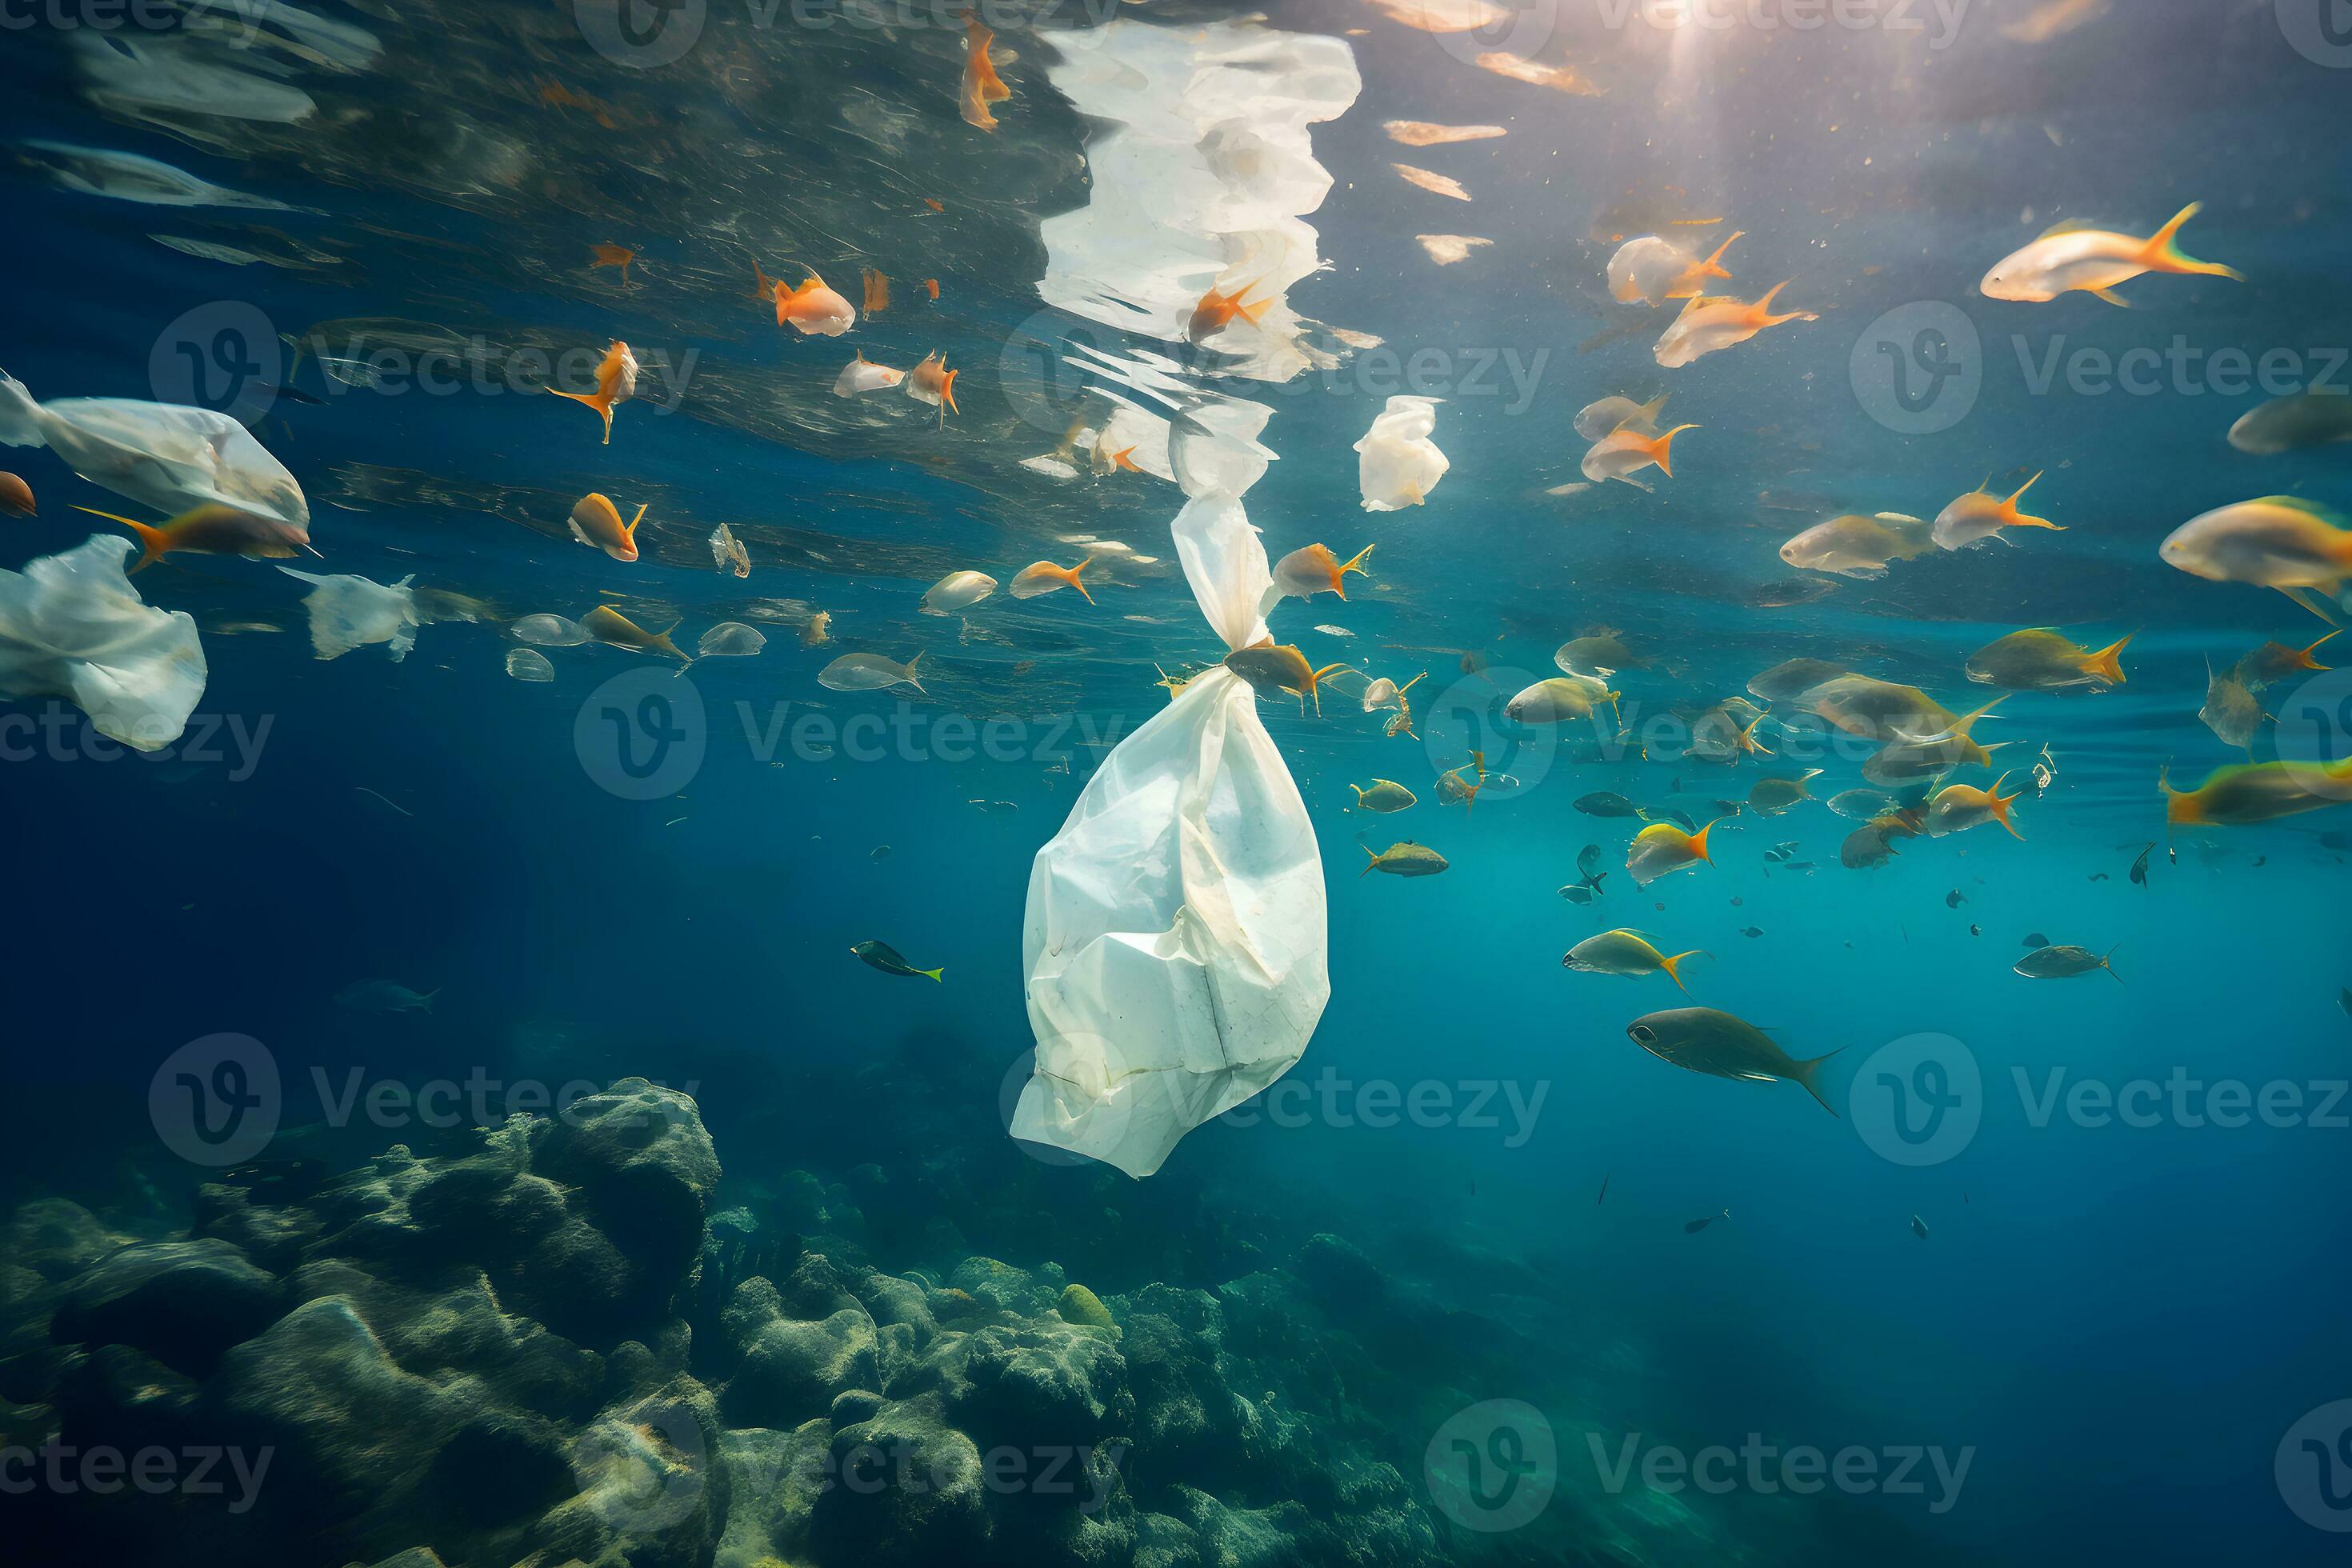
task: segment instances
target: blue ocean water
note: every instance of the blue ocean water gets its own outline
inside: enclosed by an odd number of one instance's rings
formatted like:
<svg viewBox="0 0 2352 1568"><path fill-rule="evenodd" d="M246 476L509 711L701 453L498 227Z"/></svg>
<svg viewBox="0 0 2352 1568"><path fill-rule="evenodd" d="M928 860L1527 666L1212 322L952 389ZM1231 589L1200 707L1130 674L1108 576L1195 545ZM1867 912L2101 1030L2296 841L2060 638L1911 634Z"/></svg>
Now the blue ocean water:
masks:
<svg viewBox="0 0 2352 1568"><path fill-rule="evenodd" d="M1013 95L983 133L955 113L964 30L952 14L770 25L710 5L675 62L614 59L593 12L518 4L176 9L114 31L44 13L0 42L12 244L0 260L0 366L42 399L205 401L248 416L300 484L320 560L290 563L439 595L397 662L379 645L314 658L304 586L266 561L178 555L131 580L201 628L197 721L163 753L122 755L66 701L30 695L0 782L16 825L5 1206L68 1201L122 1243L207 1231L200 1187L222 1178L174 1146L158 1067L191 1041L258 1042L281 1083L268 1161L306 1161L302 1181L348 1180L393 1145L459 1160L492 1113L425 1126L336 1107L352 1085L599 1086L635 1075L686 1090L740 1209L803 1254L941 1285L971 1258L1084 1283L1109 1303L1142 1403L1122 1506L1132 1527L1068 1561L2014 1563L2327 1561L2345 1525L2347 962L2341 889L2352 816L2168 828L2158 773L2341 746L2325 675L2266 694L2279 718L2235 750L2198 720L2210 668L2327 629L2282 595L2168 566L2158 544L2191 517L2263 495L2352 499L2352 448L2236 449L2231 424L2272 395L2352 383L2337 262L2352 241L2347 64L2326 4L1859 6L1873 25L1801 28L1796 5L1705 7L1676 27L1567 1L1433 32L1392 10L1329 3L991 16ZM1321 853L1330 994L1304 1058L1273 1092L1192 1131L1144 1181L1013 1142L1005 1130L1032 1045L1024 900L1040 848L1114 743L1168 701L1154 681L1226 650L1202 622L1168 521L1185 504L1168 473L1027 468L1066 424L1241 398L1270 408L1248 518L1278 556L1378 542L1346 599L1284 605L1272 618L1313 666L1427 672L1417 735L1388 737L1344 678L1320 712L1259 703ZM2007 742L1990 773L2023 784L2039 755L2053 776L2017 809L1868 871L1840 864L1855 822L1712 806L1809 753L1800 718L1780 762L1647 755L1592 726L1523 726L1502 700L1612 627L1645 659L1610 682L1642 719L1697 710L1786 658L1828 660L1967 710L1992 699L1962 668L1972 651L2025 627L2058 626L2088 648L2130 635L2127 682L2010 697L1979 738ZM1311 130L1317 267L1285 283L1290 374L1234 369L1135 301L1211 272L1154 258L1153 192L1104 191L1095 174L1235 31L1338 40L1360 76ZM1202 1291L1226 1304L1232 1392L1299 1409L1288 1459L1236 1444L1235 1478L1148 1436L1150 1290ZM1726 289L1815 313L1685 370L1650 352L1671 317L1609 299L1603 268L1624 239L1742 229ZM1617 927L1651 931L1685 969L1689 1004L1773 1029L1822 1069L1830 1116L1793 1086L1685 1073L1627 1037L1637 1017L1687 1003L1664 979L1570 972L1562 954ZM2189 252L2245 280L2164 276L2042 305L1985 298L1979 281L2052 222L2136 233L2198 201ZM371 1521L264 1493L241 1562L501 1561L572 1538L436 1535L430 1486ZM1981 479L2065 529L1895 563L1883 578L1803 572L1781 544L1848 512L1933 516ZM995 1519L986 1547L782 1524L753 1543L751 1480L698 1547L608 1538L623 1562L1062 1561ZM1611 1489L1624 1450L1917 1450L1920 1489ZM8 1440L127 1443L42 1289L12 1285ZM646 628L757 626L758 658L696 662L548 646L551 682L509 678L521 616L616 605ZM0 521L10 572L121 529L74 504L161 521L43 449L1 450L39 515ZM1352 447L1392 395L1430 395L1449 469L1424 506L1367 512ZM1581 480L1579 410L1670 393L1673 475L1553 494ZM572 355L567 386L615 337L647 367L605 447L592 416L498 368L517 345ZM1637 889L1622 868L1636 824L1579 811L1612 790L1714 830L1714 862ZM153 157L272 208L96 195L58 144ZM448 395L323 375L319 356L456 341L488 348ZM930 584L1094 554L1093 599L1003 592L959 617L919 612ZM134 1552L168 1538L143 1513L38 1492L35 1540ZM829 391L850 351L960 372L952 412ZM862 308L839 340L778 329L752 279L813 268ZM1341 1284L1285 1352L1247 1305L1326 1279L1314 1237L1340 1237L1381 1289ZM1550 1453L1497 1517L1444 1485L1461 1415L1474 1496L1540 1414ZM571 500L648 503L638 561L617 562L565 532ZM920 653L925 689L841 692L816 674L842 653ZM2117 978L2013 973L2037 933L2101 953ZM1133 127L1074 108L1065 76L1089 60L1134 101ZM1414 880L1365 875L1359 844L1426 843L1450 868ZM1392 779L1422 797L1392 822L1353 809L1351 785ZM1434 783L1476 749L1496 774L1467 812ZM354 983L433 994L429 1012L338 1005ZM1389 121L1496 126L1506 134L1415 147ZM2100 359L2158 350L2145 392L2104 389ZM1572 69L1578 90L1511 79L1488 53ZM879 939L940 983L861 966L849 950ZM1055 223L1093 205L1129 214L1076 249ZM1580 909L1559 892L1597 844L1611 872ZM1858 787L1866 749L1844 748L1811 788ZM1467 205L1399 180L1400 162L1460 180ZM324 1253L271 1265L291 1309ZM713 570L710 532L744 542L751 576ZM1357 1467L1387 1466L1401 1491L1384 1512ZM1421 236L1490 242L1440 266Z"/></svg>

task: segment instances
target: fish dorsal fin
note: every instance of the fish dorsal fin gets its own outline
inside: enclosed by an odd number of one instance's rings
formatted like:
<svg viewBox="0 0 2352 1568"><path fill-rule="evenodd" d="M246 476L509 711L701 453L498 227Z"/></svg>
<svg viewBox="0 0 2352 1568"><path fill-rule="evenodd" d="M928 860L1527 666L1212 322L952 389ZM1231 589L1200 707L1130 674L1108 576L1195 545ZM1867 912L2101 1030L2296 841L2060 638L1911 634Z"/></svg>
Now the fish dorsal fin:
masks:
<svg viewBox="0 0 2352 1568"><path fill-rule="evenodd" d="M2262 499L2257 504L2274 506L2297 511L2339 528L2346 526L2344 518L2320 503L2303 498L2285 496L2273 496Z"/></svg>
<svg viewBox="0 0 2352 1568"><path fill-rule="evenodd" d="M2064 235L2097 231L2103 226L2093 220L2080 218L2066 218L2045 229L2037 238L2046 239Z"/></svg>

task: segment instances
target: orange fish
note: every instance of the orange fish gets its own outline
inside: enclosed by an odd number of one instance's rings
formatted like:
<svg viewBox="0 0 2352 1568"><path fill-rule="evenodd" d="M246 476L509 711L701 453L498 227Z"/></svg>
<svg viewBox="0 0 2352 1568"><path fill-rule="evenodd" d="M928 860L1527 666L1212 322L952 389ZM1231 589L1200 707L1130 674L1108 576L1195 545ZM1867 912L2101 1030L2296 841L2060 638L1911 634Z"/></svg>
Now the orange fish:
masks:
<svg viewBox="0 0 2352 1568"><path fill-rule="evenodd" d="M617 562L633 563L640 558L633 537L648 507L641 504L635 518L624 524L614 503L601 492L592 492L576 504L570 514L569 524L572 536L581 542L599 548Z"/></svg>
<svg viewBox="0 0 2352 1568"><path fill-rule="evenodd" d="M875 268L867 268L863 270L864 297L862 309L869 317L886 309L889 302L889 279Z"/></svg>
<svg viewBox="0 0 2352 1568"><path fill-rule="evenodd" d="M1230 653L1222 663L1262 695L1281 691L1298 698L1303 710L1307 699L1312 697L1319 718L1319 683L1323 679L1348 667L1339 663L1315 669L1295 646L1274 644L1270 635L1259 642Z"/></svg>
<svg viewBox="0 0 2352 1568"><path fill-rule="evenodd" d="M959 373L946 368L943 358L936 350L907 374L901 384L909 395L942 409L940 417L942 426L947 411L961 412L954 399L953 384Z"/></svg>
<svg viewBox="0 0 2352 1568"><path fill-rule="evenodd" d="M924 279L923 284L930 300L935 301L939 299L940 290L939 280L935 278Z"/></svg>
<svg viewBox="0 0 2352 1568"><path fill-rule="evenodd" d="M132 571L142 570L173 552L231 555L259 559L296 558L303 550L314 554L305 526L212 502L194 509L157 527L116 514L77 505L78 510L128 526L142 543L144 552Z"/></svg>
<svg viewBox="0 0 2352 1568"><path fill-rule="evenodd" d="M1117 451L1107 451L1097 447L1095 454L1097 471L1104 472L1121 470L1139 473L1146 471L1132 460L1133 445Z"/></svg>
<svg viewBox="0 0 2352 1568"><path fill-rule="evenodd" d="M608 105L592 96L572 90L559 81L549 79L541 84L540 94L541 102L546 106L577 109L590 112L601 127L610 130L617 126Z"/></svg>
<svg viewBox="0 0 2352 1568"><path fill-rule="evenodd" d="M824 283L812 268L798 289L790 289L782 281L766 278L754 259L755 280L760 292L757 297L773 299L778 327L790 324L805 335L840 336L855 324L856 313L845 299Z"/></svg>
<svg viewBox="0 0 2352 1568"><path fill-rule="evenodd" d="M1370 575L1364 564L1377 545L1370 545L1343 563L1327 545L1318 542L1286 554L1273 568L1272 578L1284 596L1308 598L1318 593L1330 592L1345 602L1347 595L1343 578L1349 573Z"/></svg>
<svg viewBox="0 0 2352 1568"><path fill-rule="evenodd" d="M593 257L590 270L614 266L620 269L624 287L629 287L628 268L637 254L630 247L611 244L597 244L591 247Z"/></svg>
<svg viewBox="0 0 2352 1568"><path fill-rule="evenodd" d="M961 113L965 121L990 132L999 124L987 105L1008 99L1013 95L997 72L989 55L994 35L972 15L967 14L965 19L969 45L960 99Z"/></svg>
<svg viewBox="0 0 2352 1568"><path fill-rule="evenodd" d="M1008 591L1016 600L1034 597L1066 587L1076 589L1088 604L1094 603L1079 576L1092 560L1088 556L1073 567L1065 569L1046 561L1039 561L1023 569L1008 584Z"/></svg>
<svg viewBox="0 0 2352 1568"><path fill-rule="evenodd" d="M944 213L944 205L937 199L927 197L923 199L924 203L931 211Z"/></svg>
<svg viewBox="0 0 2352 1568"><path fill-rule="evenodd" d="M604 420L604 444L609 444L614 406L633 397L639 367L627 344L616 340L612 343L598 368L595 392L588 395L573 394L550 385L547 390L560 396L582 403L598 412Z"/></svg>
<svg viewBox="0 0 2352 1568"><path fill-rule="evenodd" d="M10 472L0 472L0 511L11 516L30 518L36 515L35 497L29 486L21 477Z"/></svg>
<svg viewBox="0 0 2352 1568"><path fill-rule="evenodd" d="M1229 294L1220 293L1213 286L1207 290L1193 309L1187 325L1188 339L1199 343L1222 330L1236 316L1254 325L1258 323L1264 312L1274 301L1270 299L1249 302L1244 298L1263 282L1263 278Z"/></svg>

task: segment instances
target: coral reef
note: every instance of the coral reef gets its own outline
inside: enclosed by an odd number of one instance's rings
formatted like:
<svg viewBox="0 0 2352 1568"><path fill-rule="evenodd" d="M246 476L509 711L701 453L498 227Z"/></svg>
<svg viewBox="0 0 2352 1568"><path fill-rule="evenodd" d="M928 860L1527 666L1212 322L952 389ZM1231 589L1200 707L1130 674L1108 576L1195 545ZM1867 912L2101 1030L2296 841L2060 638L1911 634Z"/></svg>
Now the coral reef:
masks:
<svg viewBox="0 0 2352 1568"><path fill-rule="evenodd" d="M692 1100L632 1078L551 1119L518 1116L442 1158L399 1147L299 1195L224 1183L202 1188L188 1234L134 1239L60 1199L26 1204L8 1222L0 1291L0 1419L24 1446L226 1454L220 1496L41 1488L27 1501L28 1559L441 1565L886 1568L940 1564L1088 1568L1433 1564L1453 1557L1402 1468L1416 1462L1409 1429L1369 1416L1351 1385L1378 1386L1370 1340L1423 1331L1354 1247L1317 1236L1289 1270L1254 1267L1210 1288L1154 1281L1122 1294L968 1251L940 1200L937 1167L853 1164L840 1182L802 1170L738 1184L748 1201L720 1208L718 1153ZM890 1273L873 1261L875 1245L919 1267Z"/></svg>

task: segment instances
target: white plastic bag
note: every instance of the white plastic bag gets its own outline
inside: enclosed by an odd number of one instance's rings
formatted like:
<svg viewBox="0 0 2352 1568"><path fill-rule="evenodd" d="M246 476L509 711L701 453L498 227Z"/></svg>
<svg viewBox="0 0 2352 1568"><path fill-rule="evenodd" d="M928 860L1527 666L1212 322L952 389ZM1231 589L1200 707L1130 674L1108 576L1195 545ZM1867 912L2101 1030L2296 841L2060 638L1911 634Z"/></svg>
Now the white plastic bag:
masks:
<svg viewBox="0 0 2352 1568"><path fill-rule="evenodd" d="M1354 446L1360 456L1360 486L1364 510L1389 511L1423 504L1451 465L1431 438L1435 424L1435 399L1409 395L1392 395L1364 437Z"/></svg>
<svg viewBox="0 0 2352 1568"><path fill-rule="evenodd" d="M1328 997L1327 909L1320 854L1303 801L1244 682L1221 667L1193 679L1166 708L1118 745L1089 783L1061 831L1035 858L1024 930L1027 1009L1037 1042L1034 1070L1013 1115L1012 1135L1102 1160L1139 1179L1155 1173L1186 1131L1266 1089L1300 1058ZM1176 549L1202 612L1229 647L1243 647L1268 635L1256 608L1272 578L1259 537L1233 492L1213 489L1194 498L1172 523Z"/></svg>
<svg viewBox="0 0 2352 1568"><path fill-rule="evenodd" d="M118 398L68 398L38 405L22 384L0 371L0 447L49 447L82 478L171 516L214 502L308 527L307 500L293 476L241 425L226 415L195 407Z"/></svg>
<svg viewBox="0 0 2352 1568"><path fill-rule="evenodd" d="M304 598L316 659L331 660L365 645L388 644L391 661L401 663L415 644L415 630L425 623L412 588L413 574L387 587L364 577L348 574L313 574L281 566L278 570L313 586Z"/></svg>
<svg viewBox="0 0 2352 1568"><path fill-rule="evenodd" d="M100 734L138 750L153 752L177 741L205 685L208 670L194 622L187 614L147 605L127 579L123 563L132 548L130 541L116 535L95 535L79 547L30 563L23 574L0 570L0 697L58 696L82 708Z"/></svg>

